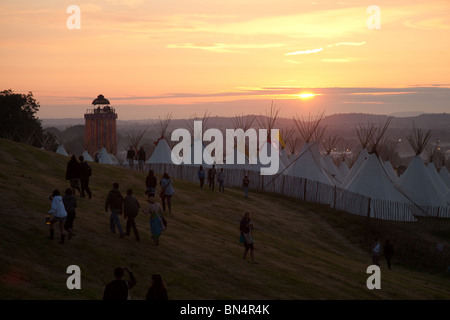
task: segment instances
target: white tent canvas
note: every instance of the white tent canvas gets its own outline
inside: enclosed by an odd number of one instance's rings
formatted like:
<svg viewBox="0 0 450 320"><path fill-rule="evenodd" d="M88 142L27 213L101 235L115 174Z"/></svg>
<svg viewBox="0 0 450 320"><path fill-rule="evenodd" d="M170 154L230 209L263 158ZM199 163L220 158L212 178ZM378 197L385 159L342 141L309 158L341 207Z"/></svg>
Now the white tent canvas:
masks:
<svg viewBox="0 0 450 320"><path fill-rule="evenodd" d="M299 154L293 165L291 172L292 175L295 176L311 180L316 181L330 185L334 185L333 181L331 180L323 170L321 162L321 157L319 151L318 144L315 142L305 144Z"/></svg>
<svg viewBox="0 0 450 320"><path fill-rule="evenodd" d="M114 159L111 159L110 155L106 150L105 148L102 148L99 153L99 163L102 164L106 164L113 165L115 164L113 160Z"/></svg>
<svg viewBox="0 0 450 320"><path fill-rule="evenodd" d="M353 178L358 172L361 167L369 155L367 150L363 149L359 154L357 159L352 166L343 181L341 185L343 188L347 188L348 185Z"/></svg>
<svg viewBox="0 0 450 320"><path fill-rule="evenodd" d="M383 166L386 171L386 172L389 177L393 182L397 182L398 181L398 177L395 171L390 162L391 161L385 161L384 163L383 161Z"/></svg>
<svg viewBox="0 0 450 320"><path fill-rule="evenodd" d="M335 164L330 154L328 154L323 157L323 166L328 175L331 175L336 184L340 185L343 181L342 175L341 174Z"/></svg>
<svg viewBox="0 0 450 320"><path fill-rule="evenodd" d="M447 188L449 188L450 190L450 174L447 168L447 167L443 166L439 171L439 175L444 183L446 184Z"/></svg>
<svg viewBox="0 0 450 320"><path fill-rule="evenodd" d="M343 181L344 181L350 170L350 169L346 161L342 161L338 168L339 171Z"/></svg>
<svg viewBox="0 0 450 320"><path fill-rule="evenodd" d="M438 189L429 174L420 156L420 155L414 157L403 174L399 178L398 182L400 186L417 205L426 205L439 206L446 205L446 201L444 199L444 193L442 190Z"/></svg>
<svg viewBox="0 0 450 320"><path fill-rule="evenodd" d="M90 154L89 154L87 150L84 150L82 154L83 157L85 161L93 162L94 160Z"/></svg>
<svg viewBox="0 0 450 320"><path fill-rule="evenodd" d="M433 162L432 162L428 164L426 168L437 188L442 190L444 194L447 192L448 188L440 176Z"/></svg>
<svg viewBox="0 0 450 320"><path fill-rule="evenodd" d="M375 154L369 154L357 173L349 183L346 189L349 191L360 194L375 199L399 202L410 202L399 190L394 184L379 159Z"/></svg>
<svg viewBox="0 0 450 320"><path fill-rule="evenodd" d="M61 155L68 156L69 156L64 147L62 146L64 145L59 145L56 151L56 153Z"/></svg>
<svg viewBox="0 0 450 320"><path fill-rule="evenodd" d="M166 139L160 139L157 144L151 156L147 161L148 164L173 164L171 157L171 151L170 147L167 142Z"/></svg>

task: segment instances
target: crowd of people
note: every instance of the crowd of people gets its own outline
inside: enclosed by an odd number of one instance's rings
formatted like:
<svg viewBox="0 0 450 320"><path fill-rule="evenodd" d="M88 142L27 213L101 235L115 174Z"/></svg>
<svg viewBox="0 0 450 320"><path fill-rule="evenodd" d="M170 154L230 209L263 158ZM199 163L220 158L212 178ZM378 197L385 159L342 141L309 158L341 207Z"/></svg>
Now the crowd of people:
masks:
<svg viewBox="0 0 450 320"><path fill-rule="evenodd" d="M161 190L159 194L162 206L156 201L155 196L158 183L157 178L153 170L149 170L148 174L145 179L145 192L148 204L146 207L141 207L131 188L127 189L125 198L121 193L117 182L112 183L112 189L108 192L105 202L105 211L110 211L109 221L111 233L119 232L119 238L130 236L132 231L137 242L141 240L136 223L136 218L140 211L149 217L149 222L151 237L155 245L159 245L162 232L167 229L167 221L164 216L167 209L170 215L172 211L172 198L175 193L172 180L168 173L164 173L159 184ZM89 180L92 174L92 169L81 155L77 161L76 155L72 155L67 165L66 172L66 178L69 182L70 187L66 189L63 197L58 189L53 190L49 198L51 202L51 208L48 213L52 216L48 219L49 229L48 239L55 240L54 224L58 224L60 235L59 243L64 244L67 231L69 240L75 235L73 228L77 205L76 192L83 199L87 193L89 199L93 198L89 185ZM108 300L115 300L130 299L130 290L137 284L132 272L126 267L117 267L114 271L115 279L106 285L104 292L103 299ZM240 236L239 242L244 247L243 260L245 261L249 252L252 263L257 263L254 256L253 223L249 212L245 212L239 224ZM206 174L202 165L198 170L198 177L201 189L207 177L209 189L214 190L216 178L219 185L219 192L224 193L225 172L222 167L218 172L214 164ZM394 254L393 246L387 239L383 247L376 237L371 249L372 263L378 266L380 257L383 253L389 269L391 269L391 260ZM146 300L167 300L167 291L160 275L155 273L152 277L153 283L146 296ZM142 147L136 156L131 146L127 156L131 170L136 157L145 160L145 152ZM248 197L248 190L250 182L246 174L242 182L245 197ZM124 230L119 219L122 213L127 222ZM144 161L140 159L138 163L139 170L143 167ZM129 280L123 280L126 271L129 276Z"/></svg>

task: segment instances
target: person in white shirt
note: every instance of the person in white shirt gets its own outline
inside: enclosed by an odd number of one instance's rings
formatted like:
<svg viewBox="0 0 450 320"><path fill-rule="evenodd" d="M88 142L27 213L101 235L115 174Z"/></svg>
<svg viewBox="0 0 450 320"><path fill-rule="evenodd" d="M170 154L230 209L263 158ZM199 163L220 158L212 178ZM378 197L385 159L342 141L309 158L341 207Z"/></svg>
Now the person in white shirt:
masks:
<svg viewBox="0 0 450 320"><path fill-rule="evenodd" d="M47 239L54 240L54 225L57 221L59 223L60 235L60 243L64 245L65 236L64 225L67 215L67 213L63 201L63 199L58 189L55 189L52 194L49 198L52 202L51 204L51 208L48 213L51 214L49 229L50 227L50 234Z"/></svg>

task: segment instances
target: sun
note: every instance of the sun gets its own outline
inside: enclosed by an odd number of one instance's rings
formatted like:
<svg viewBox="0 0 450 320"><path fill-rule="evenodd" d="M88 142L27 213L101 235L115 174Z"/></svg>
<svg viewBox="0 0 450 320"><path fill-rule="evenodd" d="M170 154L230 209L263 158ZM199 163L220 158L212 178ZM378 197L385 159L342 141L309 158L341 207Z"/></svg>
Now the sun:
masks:
<svg viewBox="0 0 450 320"><path fill-rule="evenodd" d="M307 92L303 92L297 95L300 99L305 100L311 99L316 96L314 93Z"/></svg>

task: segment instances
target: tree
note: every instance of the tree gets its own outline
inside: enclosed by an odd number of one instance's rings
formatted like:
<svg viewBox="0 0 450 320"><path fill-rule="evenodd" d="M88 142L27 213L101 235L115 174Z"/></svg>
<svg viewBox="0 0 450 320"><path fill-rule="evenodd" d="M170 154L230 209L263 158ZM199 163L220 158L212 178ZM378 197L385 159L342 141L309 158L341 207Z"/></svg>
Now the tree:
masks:
<svg viewBox="0 0 450 320"><path fill-rule="evenodd" d="M6 138L38 147L41 147L41 142L43 139L43 129L40 120L35 115L41 105L34 99L32 92L25 94L14 93L11 89L0 92L0 138Z"/></svg>

